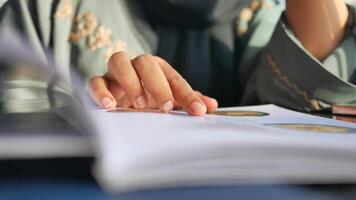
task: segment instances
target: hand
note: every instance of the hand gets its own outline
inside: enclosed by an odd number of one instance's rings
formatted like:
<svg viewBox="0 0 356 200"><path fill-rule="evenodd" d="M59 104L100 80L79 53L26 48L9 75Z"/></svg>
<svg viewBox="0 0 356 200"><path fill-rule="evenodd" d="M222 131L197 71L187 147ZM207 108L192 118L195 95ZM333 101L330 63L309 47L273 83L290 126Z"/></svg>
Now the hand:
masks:
<svg viewBox="0 0 356 200"><path fill-rule="evenodd" d="M203 95L198 92L194 91L184 78L169 65L166 61L159 57L146 54L137 57L131 60L125 52L117 52L109 59L108 66L108 72L103 76L96 76L90 79L89 84L89 90L92 97L97 104L103 108L127 107L142 108L158 108L164 112L169 112L174 108L182 108L191 115L203 115L207 112L211 112L215 111L218 105L216 100L212 98Z"/></svg>

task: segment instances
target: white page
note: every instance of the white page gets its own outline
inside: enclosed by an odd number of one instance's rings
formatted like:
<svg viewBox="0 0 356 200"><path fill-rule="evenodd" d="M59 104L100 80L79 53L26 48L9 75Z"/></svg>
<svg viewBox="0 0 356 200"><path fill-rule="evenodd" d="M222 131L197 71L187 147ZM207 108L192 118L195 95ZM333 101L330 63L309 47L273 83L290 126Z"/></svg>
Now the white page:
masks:
<svg viewBox="0 0 356 200"><path fill-rule="evenodd" d="M346 123L341 121L333 120L326 118L294 111L293 110L283 109L275 105L270 104L268 105L254 106L250 106L230 108L224 108L219 110L227 110L232 111L230 110L249 111L256 111L269 113L270 115L262 117L238 117L246 120L256 122L263 124L284 123L291 123L291 122L295 123L318 124L322 124L336 126L344 126L352 128L356 128L356 125L352 123ZM234 117L224 117L231 119Z"/></svg>
<svg viewBox="0 0 356 200"><path fill-rule="evenodd" d="M297 167L289 166L298 164L302 167L307 164L314 165L327 163L330 168L316 170L320 173L330 173L334 169L343 169L344 175L348 173L350 169L347 165L355 161L334 164L326 159L315 159L314 154L318 156L319 151L343 153L346 157L356 155L356 133L348 133L342 134L305 132L266 126L262 124L275 123L311 123L356 128L355 124L340 122L329 119L307 115L284 109L272 105L251 107L229 108L227 110L252 110L270 113L270 115L262 117L228 117L212 115L207 115L203 117L194 117L188 116L182 112L176 112L172 114L119 112L106 112L102 110L90 111L98 127L99 153L96 173L100 182L110 189L131 189L137 187L163 186L207 182L203 180L227 180L231 179L235 181L239 178L246 181L250 176L242 176L239 171L232 169L234 176L229 176L228 170L219 171L220 164L225 167L230 162L235 167L239 164L248 166L244 171L245 175L250 170L254 175L254 179L259 179L257 171L261 171L260 177L266 176L270 178L273 176L286 177L282 182L287 180L292 168L295 172L294 177L299 177ZM260 169L252 170L253 166L264 166L275 165L281 161L287 161L280 170L267 173ZM302 174L319 174L309 168L298 170ZM275 154L278 149L285 149L286 155ZM299 155L297 150L304 149L309 155ZM273 158L263 161L263 155ZM289 156L296 152L293 158L289 160ZM306 162L295 162L299 159ZM331 159L340 159L335 156ZM187 179L185 175L192 179Z"/></svg>

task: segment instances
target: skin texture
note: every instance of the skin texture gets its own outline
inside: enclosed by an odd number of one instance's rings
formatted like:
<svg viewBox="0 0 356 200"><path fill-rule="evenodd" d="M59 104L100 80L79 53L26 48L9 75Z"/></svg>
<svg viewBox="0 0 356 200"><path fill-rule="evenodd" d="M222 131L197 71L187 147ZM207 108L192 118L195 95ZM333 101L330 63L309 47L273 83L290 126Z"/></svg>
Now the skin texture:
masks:
<svg viewBox="0 0 356 200"><path fill-rule="evenodd" d="M182 108L191 115L201 116L209 112L214 112L219 105L215 99L205 96L198 92L193 90L184 78L174 70L174 68L161 58L156 56L145 54L137 57L131 60L125 52L118 52L111 57L108 63L108 72L103 76L97 76L90 79L89 84L90 94L97 104L104 108L126 107L143 108L158 108L163 112L169 112L174 108Z"/></svg>
<svg viewBox="0 0 356 200"><path fill-rule="evenodd" d="M286 15L291 28L296 36L307 50L316 58L319 60L323 60L330 55L335 48L339 45L342 40L345 30L349 13L344 0L287 0Z"/></svg>

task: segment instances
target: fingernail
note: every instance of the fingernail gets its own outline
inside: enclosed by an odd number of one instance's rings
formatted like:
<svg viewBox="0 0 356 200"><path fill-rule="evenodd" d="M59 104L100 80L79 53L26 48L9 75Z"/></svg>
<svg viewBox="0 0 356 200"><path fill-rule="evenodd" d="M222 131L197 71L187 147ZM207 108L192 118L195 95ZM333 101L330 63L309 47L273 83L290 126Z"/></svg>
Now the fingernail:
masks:
<svg viewBox="0 0 356 200"><path fill-rule="evenodd" d="M161 106L161 110L166 113L171 112L169 111L173 110L173 106L174 106L172 101L170 100L168 101Z"/></svg>
<svg viewBox="0 0 356 200"><path fill-rule="evenodd" d="M198 112L202 114L206 113L207 108L206 107L206 106L201 103L197 101L195 102L193 102L190 107L190 109L194 112Z"/></svg>
<svg viewBox="0 0 356 200"><path fill-rule="evenodd" d="M109 98L108 97L104 97L102 101L102 103L105 109L106 107L108 109L109 107L110 109L113 104L113 101Z"/></svg>
<svg viewBox="0 0 356 200"><path fill-rule="evenodd" d="M137 98L136 101L136 106L134 107L138 108L142 108L146 107L146 98L143 96L141 96Z"/></svg>

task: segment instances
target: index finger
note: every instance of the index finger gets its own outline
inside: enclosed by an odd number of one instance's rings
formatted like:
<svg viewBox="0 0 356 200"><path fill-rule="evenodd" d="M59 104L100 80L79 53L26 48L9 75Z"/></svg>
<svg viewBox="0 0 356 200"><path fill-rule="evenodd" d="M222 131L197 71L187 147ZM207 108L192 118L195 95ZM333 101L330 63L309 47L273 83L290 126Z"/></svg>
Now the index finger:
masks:
<svg viewBox="0 0 356 200"><path fill-rule="evenodd" d="M174 103L173 102L174 99L172 93L170 86L164 73L162 69L157 61L154 56L146 54L137 57L132 60L133 66L141 79L144 87L153 98L157 104L163 112L170 112L173 108Z"/></svg>
<svg viewBox="0 0 356 200"><path fill-rule="evenodd" d="M207 108L203 101L201 99L184 78L165 61L161 58L159 57L155 57L157 60L161 68L167 79L172 91L175 101L177 101L189 114L199 116L203 115L207 112Z"/></svg>
<svg viewBox="0 0 356 200"><path fill-rule="evenodd" d="M125 52L118 52L113 54L110 59L108 63L108 76L113 82L117 82L125 92L134 106L134 107L138 108L142 108L146 107L147 101L140 79L137 74L133 66L132 65L130 60Z"/></svg>

